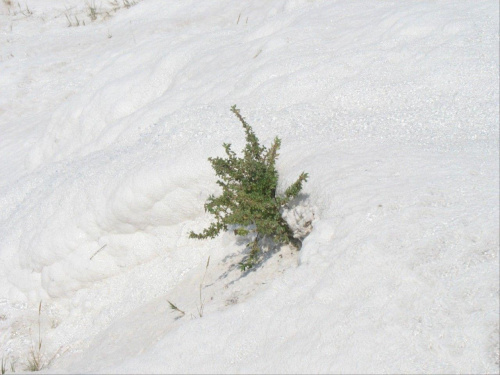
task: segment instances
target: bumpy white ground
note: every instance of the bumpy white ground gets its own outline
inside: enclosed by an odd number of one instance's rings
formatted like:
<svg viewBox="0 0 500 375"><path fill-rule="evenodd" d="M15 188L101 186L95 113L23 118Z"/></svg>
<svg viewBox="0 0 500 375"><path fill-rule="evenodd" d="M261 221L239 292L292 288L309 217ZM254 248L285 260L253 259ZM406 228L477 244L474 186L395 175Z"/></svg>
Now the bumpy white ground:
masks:
<svg viewBox="0 0 500 375"><path fill-rule="evenodd" d="M20 371L38 334L38 305L42 301L41 321L42 353L47 372L166 373L191 372L494 373L499 371L499 149L498 83L499 1L308 1L304 0L198 1L147 0L91 22L82 1L41 0L10 6L0 1L0 357ZM211 222L202 210L205 199L218 190L207 157L222 154L222 143L231 141L237 151L244 143L242 129L228 110L236 102L264 144L279 134L283 144L278 166L283 188L305 170L311 176L294 210L287 214L292 222L312 221L313 228L299 253L287 248L271 253L257 270L242 274L235 266L244 254L244 244L228 232L215 240L197 241L186 236ZM206 269L202 290L204 316L199 318L199 287ZM183 318L169 309L168 299L187 312ZM87 25L68 28L77 18Z"/></svg>

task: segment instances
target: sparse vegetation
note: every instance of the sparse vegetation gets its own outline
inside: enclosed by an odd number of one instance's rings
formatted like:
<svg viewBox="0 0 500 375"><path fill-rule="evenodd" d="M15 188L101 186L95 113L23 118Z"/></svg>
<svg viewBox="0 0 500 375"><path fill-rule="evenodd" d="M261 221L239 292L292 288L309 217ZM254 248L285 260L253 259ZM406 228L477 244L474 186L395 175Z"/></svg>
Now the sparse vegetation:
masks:
<svg viewBox="0 0 500 375"><path fill-rule="evenodd" d="M204 282L209 265L210 261L210 256L209 256L206 264L205 271L199 286L199 305L197 305L197 310L199 318L203 317L204 309L204 302L205 302L202 295L202 291L204 284ZM172 311L177 312L181 314L179 317L181 317L185 315L184 311L180 309L174 304L171 301L167 300Z"/></svg>
<svg viewBox="0 0 500 375"><path fill-rule="evenodd" d="M40 371L44 367L42 355L41 323L41 318L42 300L39 304L38 315L38 341L36 346L33 344L28 357L25 370L34 372L35 371Z"/></svg>
<svg viewBox="0 0 500 375"><path fill-rule="evenodd" d="M49 359L44 354L42 349L43 345L41 325L42 301L40 301L38 308L38 335L36 343L34 339L24 361L24 371L36 372L48 368L56 357L66 351L62 351L63 347L61 346L57 352ZM7 359L9 360L10 366L10 373L16 372L16 365L18 361L18 358L12 359L12 357L8 358L2 357L0 370L2 374L7 373ZM32 334L31 329L30 330L30 334Z"/></svg>
<svg viewBox="0 0 500 375"><path fill-rule="evenodd" d="M75 27L80 26L80 21L76 15L73 16L73 20L71 17L72 16L67 13L65 13L65 16L68 22L68 27ZM84 21L82 21L82 25L85 25Z"/></svg>
<svg viewBox="0 0 500 375"><path fill-rule="evenodd" d="M93 0L91 1L86 3L87 10L87 14L90 19L92 22L96 20L97 20L98 12L95 2L95 0Z"/></svg>
<svg viewBox="0 0 500 375"><path fill-rule="evenodd" d="M246 135L246 147L242 150L243 156L239 158L228 143L223 144L227 157L208 158L218 178L217 184L222 188L222 194L218 196L210 195L204 209L215 217L215 222L200 233L191 232L189 237L200 239L213 238L223 231L233 228L235 234L242 237L252 236L253 240L248 243L249 255L239 264L242 271L252 268L259 262L262 251L260 242L268 238L279 244L291 244L299 250L302 242L293 236L293 231L282 216L282 211L300 192L308 177L307 173L301 173L297 180L285 190L282 195L277 195L278 180L279 176L275 166L281 141L277 136L269 149L261 145L251 126L244 119L237 108L233 106L231 110L242 124Z"/></svg>
<svg viewBox="0 0 500 375"><path fill-rule="evenodd" d="M121 9L128 9L137 4L140 0L133 1L129 0L113 0L108 2L106 6L98 5L95 0L90 0L85 3L84 13L80 12L75 12L72 10L67 9L64 15L67 21L68 27L73 27L84 26L89 23L107 19L113 16L113 14L117 12ZM108 38L110 34L108 31ZM87 23L85 21L87 18Z"/></svg>
<svg viewBox="0 0 500 375"><path fill-rule="evenodd" d="M16 372L16 366L15 368L17 361L18 360L12 360L10 357L10 372L12 373Z"/></svg>
<svg viewBox="0 0 500 375"><path fill-rule="evenodd" d="M34 372L39 371L43 368L41 356L39 351L35 352L35 349L32 349L29 354L29 357L26 365L25 370L28 371Z"/></svg>
<svg viewBox="0 0 500 375"><path fill-rule="evenodd" d="M2 0L5 5L6 5L8 12L10 16L14 16L21 15L27 17L32 16L33 14L32 10L31 10L26 2L23 6L20 2L17 2L17 7L12 0Z"/></svg>
<svg viewBox="0 0 500 375"><path fill-rule="evenodd" d="M84 4L84 8L75 6L76 7L66 8L65 12L61 14L66 18L68 27L84 26L89 23L107 19L111 17L121 9L128 9L139 3L142 0L112 0L103 5L97 3L96 0L86 0ZM26 1L23 5L20 1L15 2L11 0L2 0L10 16L20 16L29 17L34 14L33 10L29 7Z"/></svg>
<svg viewBox="0 0 500 375"><path fill-rule="evenodd" d="M128 9L129 8L137 4L137 2L136 1L132 1L132 2L128 0L122 0L123 4L124 7Z"/></svg>
<svg viewBox="0 0 500 375"><path fill-rule="evenodd" d="M2 357L1 362L0 372L2 375L7 373L7 371L10 370L10 373L14 373L15 371L15 361L14 361L8 357L7 358L7 359L5 357ZM8 358L9 360L9 365L10 363L9 370L7 367L7 360Z"/></svg>

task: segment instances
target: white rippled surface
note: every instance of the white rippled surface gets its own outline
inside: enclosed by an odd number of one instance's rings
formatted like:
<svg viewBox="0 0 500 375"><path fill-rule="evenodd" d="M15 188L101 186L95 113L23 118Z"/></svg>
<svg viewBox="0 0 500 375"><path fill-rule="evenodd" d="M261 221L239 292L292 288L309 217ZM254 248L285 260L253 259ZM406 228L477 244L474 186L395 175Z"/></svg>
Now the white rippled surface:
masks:
<svg viewBox="0 0 500 375"><path fill-rule="evenodd" d="M496 373L499 365L498 319L499 185L498 1L422 2L255 0L237 4L227 0L205 2L145 0L106 19L90 23L83 1L29 3L30 17L0 4L0 354L21 369L37 332L38 306L42 300L43 355L49 372L160 373L342 373ZM236 103L264 144L280 135L283 144L278 163L283 188L305 170L310 176L297 209L286 216L300 222L312 221L313 228L299 253L286 249L271 255L257 270L243 275L235 268L245 247L230 232L207 242L188 239L188 232L206 227L210 219L203 211L203 202L218 189L207 157L223 154L222 143L231 142L237 151L245 144L241 128L228 109ZM199 318L199 287L210 255L203 291L205 313ZM167 299L187 311L180 320L169 310ZM86 20L86 26L68 27L66 15Z"/></svg>

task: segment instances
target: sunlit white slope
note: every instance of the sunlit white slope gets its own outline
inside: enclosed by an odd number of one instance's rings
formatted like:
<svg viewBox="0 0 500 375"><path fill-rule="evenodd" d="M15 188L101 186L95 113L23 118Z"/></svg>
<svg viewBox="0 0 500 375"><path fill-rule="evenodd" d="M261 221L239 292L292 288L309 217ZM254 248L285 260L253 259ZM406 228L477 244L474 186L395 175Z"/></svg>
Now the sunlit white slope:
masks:
<svg viewBox="0 0 500 375"><path fill-rule="evenodd" d="M498 3L494 1L449 2L313 1L251 1L246 3L144 0L130 9L122 9L108 19L78 27L67 27L62 4L42 0L29 18L2 13L0 76L0 311L0 342L2 353L23 362L37 327L38 302L43 301L42 326L45 360L53 358L49 372L247 372L344 372L481 373L498 371L499 192L498 137ZM203 211L203 202L218 189L207 156L222 155L222 142L232 142L237 151L243 146L243 132L228 108L236 103L266 145L278 134L283 144L278 163L283 188L305 170L310 176L296 210L287 214L291 221L312 220L313 229L299 254L287 248L270 254L261 267L244 275L235 267L245 248L230 232L208 242L188 239L188 232L206 227L210 219ZM203 288L204 314L199 318L199 287L210 255ZM174 302L188 313L177 320L166 300ZM75 15L86 10L73 0Z"/></svg>

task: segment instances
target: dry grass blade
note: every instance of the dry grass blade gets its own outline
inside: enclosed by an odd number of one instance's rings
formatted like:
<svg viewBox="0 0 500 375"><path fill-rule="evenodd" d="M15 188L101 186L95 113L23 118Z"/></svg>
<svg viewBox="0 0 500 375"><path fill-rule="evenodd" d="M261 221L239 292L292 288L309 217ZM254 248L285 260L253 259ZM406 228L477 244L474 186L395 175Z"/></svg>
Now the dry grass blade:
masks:
<svg viewBox="0 0 500 375"><path fill-rule="evenodd" d="M173 311L179 312L183 317L185 314L185 312L180 309L170 301L168 300L166 301L169 303L170 307Z"/></svg>
<svg viewBox="0 0 500 375"><path fill-rule="evenodd" d="M198 308L198 313L200 317L203 317L204 305L204 301L202 297L202 290L204 282L206 276L210 261L210 255L207 260L205 271L201 282L199 286L199 293L200 305Z"/></svg>

